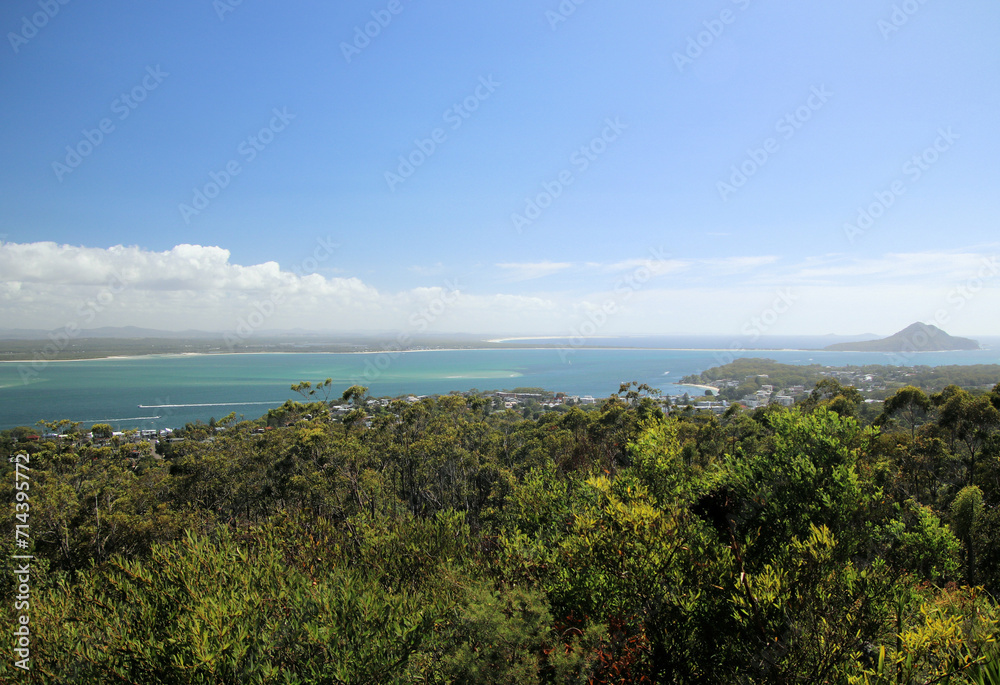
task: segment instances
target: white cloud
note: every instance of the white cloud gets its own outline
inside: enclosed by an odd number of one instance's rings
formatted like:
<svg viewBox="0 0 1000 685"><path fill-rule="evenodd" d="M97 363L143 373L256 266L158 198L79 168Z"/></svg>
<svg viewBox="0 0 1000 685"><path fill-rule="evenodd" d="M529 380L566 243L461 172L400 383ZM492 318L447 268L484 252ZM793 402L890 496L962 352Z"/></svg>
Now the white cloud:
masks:
<svg viewBox="0 0 1000 685"><path fill-rule="evenodd" d="M443 278L441 286L413 288L393 293L381 292L357 278L329 278L317 273L301 274L282 269L275 261L247 266L231 263L228 249L184 244L160 253L135 247L87 248L44 242L27 244L0 243L0 316L8 328L43 328L115 326L131 325L176 330L193 328L226 332L257 312L265 312L259 331L298 328L331 331L372 330L408 330L419 320L421 332L434 330L457 331L521 325L535 315L549 317L558 305L544 297L502 294L463 294L460 282Z"/></svg>
<svg viewBox="0 0 1000 685"><path fill-rule="evenodd" d="M654 276L683 271L691 268L693 262L689 260L671 259L665 256L657 256L653 257L629 259L602 266L604 271L615 273L645 269L651 272Z"/></svg>
<svg viewBox="0 0 1000 685"><path fill-rule="evenodd" d="M276 262L245 266L231 263L228 249L182 244L162 253L135 247L87 248L44 242L27 244L0 244L0 305L7 321L18 321L17 327L77 325L141 325L159 328L204 327L219 331L256 304L268 300L281 301L268 326L301 324L293 320L310 312L329 314L334 318L349 312L362 312L380 298L379 292L356 278L326 278L318 274L300 275L282 270Z"/></svg>
<svg viewBox="0 0 1000 685"><path fill-rule="evenodd" d="M225 248L182 244L161 253L136 247L87 248L41 242L28 244L0 243L0 319L4 328L59 328L133 325L161 329L230 331L251 315L260 319L259 331L300 328L321 331L388 331L569 335L588 313L610 311L600 335L692 333L735 334L770 307L781 290L795 292L796 301L767 332L771 333L892 332L915 320L931 321L943 309L949 318L948 332L959 334L998 334L995 312L1000 310L1000 267L996 260L997 250L968 249L939 253L917 252L864 257L840 254L816 256L788 264L771 256L692 258L657 256L609 263L548 261L496 264L513 281L527 281L515 294L484 286L490 279L481 268L467 277L481 279L473 284L442 278L439 285L384 292L355 277L334 277L294 272L272 261L254 265L236 265ZM548 292L530 282L545 277Z"/></svg>
<svg viewBox="0 0 1000 685"><path fill-rule="evenodd" d="M904 280L920 284L935 283L943 285L962 280L977 272L996 252L947 251L942 252L892 253L880 256L859 258L841 254L829 255L809 259L794 267L785 275L786 279L804 283L829 284L842 284L863 279L870 283L881 283Z"/></svg>
<svg viewBox="0 0 1000 685"><path fill-rule="evenodd" d="M80 286L100 286L112 279L118 279L138 288L156 290L199 290L211 289L256 290L274 287L280 284L282 278L279 265L273 262L247 267L229 263L230 252L222 248L183 244L165 252L150 252L137 247L116 246L106 249L59 245L50 241L26 244L8 243L0 245L0 271L4 280Z"/></svg>
<svg viewBox="0 0 1000 685"><path fill-rule="evenodd" d="M761 268L778 262L779 258L775 256L761 256L710 258L672 258L661 251L652 253L650 257L629 259L609 264L603 266L603 270L614 273L646 268L655 276L682 273L688 274L692 277L704 277L715 278L752 272Z"/></svg>

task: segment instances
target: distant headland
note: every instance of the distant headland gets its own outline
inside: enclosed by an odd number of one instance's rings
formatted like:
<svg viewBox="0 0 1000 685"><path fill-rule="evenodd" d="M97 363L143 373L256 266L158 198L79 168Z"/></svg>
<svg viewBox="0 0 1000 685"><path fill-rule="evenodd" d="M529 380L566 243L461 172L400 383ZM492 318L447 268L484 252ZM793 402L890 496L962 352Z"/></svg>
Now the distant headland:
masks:
<svg viewBox="0 0 1000 685"><path fill-rule="evenodd" d="M917 322L886 338L868 341L837 343L823 348L828 351L891 352L930 352L976 350L982 349L977 341L966 338L951 336L936 326Z"/></svg>

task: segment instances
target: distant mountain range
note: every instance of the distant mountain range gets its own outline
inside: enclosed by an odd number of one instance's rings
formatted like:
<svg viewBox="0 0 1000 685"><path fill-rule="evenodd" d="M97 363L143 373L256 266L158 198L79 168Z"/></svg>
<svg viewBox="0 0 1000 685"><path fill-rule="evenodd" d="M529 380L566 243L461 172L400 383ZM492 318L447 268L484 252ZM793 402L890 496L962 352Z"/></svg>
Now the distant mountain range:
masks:
<svg viewBox="0 0 1000 685"><path fill-rule="evenodd" d="M171 339L213 338L221 338L222 334L195 330L177 331L170 331L149 329L132 326L122 327L104 327L80 330L77 337L93 339L141 339L148 338ZM9 340L43 340L57 331L53 331L38 329L10 329L0 331L0 339Z"/></svg>
<svg viewBox="0 0 1000 685"><path fill-rule="evenodd" d="M583 346L642 347L662 349L732 349L736 346L745 350L788 349L849 351L911 351L916 349L928 351L975 350L981 348L977 341L953 337L932 326L916 323L893 336L879 340L875 334L758 336L751 340L718 335L694 335L690 334L590 337L583 341ZM202 346L222 343L226 332L198 330L170 331L130 326L83 329L72 336L72 347L102 345L104 341L130 344L149 343L142 353L149 354L161 349L172 351L179 344ZM320 344L373 347L398 338L396 333L373 331L321 331L297 329L259 331L245 341L249 345L299 345L314 346ZM452 346L495 347L564 346L568 338L537 336L503 337L464 333L438 333L426 332L410 340L413 347ZM31 341L45 341L65 338L65 330L23 329L0 329L0 341L6 341L9 346L23 346ZM987 347L1000 348L1000 338L982 337Z"/></svg>
<svg viewBox="0 0 1000 685"><path fill-rule="evenodd" d="M890 336L882 339L834 344L823 348L829 351L890 352L943 351L980 350L980 344L975 340L952 336L935 326L917 322Z"/></svg>
<svg viewBox="0 0 1000 685"><path fill-rule="evenodd" d="M226 331L210 331L190 329L179 331L172 331L129 326L120 327L103 327L82 329L73 337L83 339L116 339L121 340L144 339L154 339L191 340L195 339L220 340L226 335ZM0 340L44 340L63 331L36 329L0 329ZM260 332L262 337L316 338L345 337L336 333L311 331L300 329L281 330Z"/></svg>

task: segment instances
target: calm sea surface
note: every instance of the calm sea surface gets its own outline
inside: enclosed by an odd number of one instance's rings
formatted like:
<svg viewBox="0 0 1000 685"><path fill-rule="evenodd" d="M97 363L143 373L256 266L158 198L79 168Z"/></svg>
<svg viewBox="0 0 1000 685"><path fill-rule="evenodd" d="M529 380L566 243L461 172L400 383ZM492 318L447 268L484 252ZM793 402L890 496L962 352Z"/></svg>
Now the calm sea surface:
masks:
<svg viewBox="0 0 1000 685"><path fill-rule="evenodd" d="M567 351L535 349L428 351L399 354L282 354L182 356L157 356L50 363L26 379L27 364L0 363L0 428L34 424L39 420L68 419L85 423L108 422L117 428L175 428L191 421L220 417L234 411L250 420L289 399L300 399L288 387L293 383L331 378L337 395L354 383L368 386L373 396L446 394L451 391L506 389L529 386L600 398L616 392L621 382L635 380L660 389L666 394L681 394L688 389L670 382L731 360L729 353L707 350L603 349L584 348ZM889 355L878 353L753 350L740 352L737 356L767 358L790 364L819 364L831 366L892 363ZM923 353L911 356L911 365L1000 364L1000 349L969 352Z"/></svg>

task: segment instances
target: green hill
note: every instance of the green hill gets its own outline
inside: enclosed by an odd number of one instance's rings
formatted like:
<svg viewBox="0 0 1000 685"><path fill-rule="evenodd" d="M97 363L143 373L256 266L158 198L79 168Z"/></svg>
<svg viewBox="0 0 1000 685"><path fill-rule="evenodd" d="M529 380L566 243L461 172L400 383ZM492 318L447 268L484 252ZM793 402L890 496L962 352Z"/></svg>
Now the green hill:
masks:
<svg viewBox="0 0 1000 685"><path fill-rule="evenodd" d="M952 336L933 325L929 325L917 322L891 336L877 340L834 344L823 348L829 351L899 352L977 350L981 347L976 340Z"/></svg>

